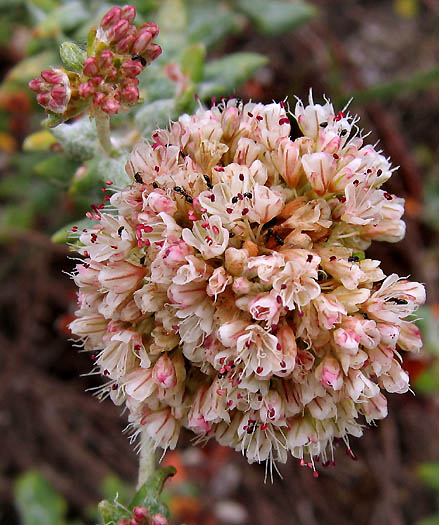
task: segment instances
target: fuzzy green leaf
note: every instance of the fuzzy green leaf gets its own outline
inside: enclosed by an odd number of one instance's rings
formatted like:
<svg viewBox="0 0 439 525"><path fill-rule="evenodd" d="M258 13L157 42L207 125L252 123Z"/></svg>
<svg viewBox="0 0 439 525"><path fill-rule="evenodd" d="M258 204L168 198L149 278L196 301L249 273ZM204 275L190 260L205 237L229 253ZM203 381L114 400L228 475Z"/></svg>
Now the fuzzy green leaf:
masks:
<svg viewBox="0 0 439 525"><path fill-rule="evenodd" d="M267 58L261 54L246 52L241 52L232 54L222 58L208 62L205 67L204 79L200 84L198 90L200 97L205 99L214 96L227 96L248 79L260 68L267 63Z"/></svg>
<svg viewBox="0 0 439 525"><path fill-rule="evenodd" d="M37 471L28 471L17 479L14 492L15 500L20 516L22 525L63 525L65 522L65 514L67 506L65 501Z"/></svg>
<svg viewBox="0 0 439 525"><path fill-rule="evenodd" d="M65 66L69 69L79 73L82 71L83 64L87 56L86 52L82 49L76 44L72 42L65 42L60 45L59 50L61 59Z"/></svg>
<svg viewBox="0 0 439 525"><path fill-rule="evenodd" d="M185 50L182 56L181 62L181 66L183 73L189 77L192 82L197 83L201 81L203 77L205 57L206 53L203 45L198 43L192 45Z"/></svg>
<svg viewBox="0 0 439 525"><path fill-rule="evenodd" d="M210 48L223 41L227 35L237 32L240 24L237 16L226 5L210 0L202 1L188 6L188 25L187 30L189 42L196 43L201 43Z"/></svg>
<svg viewBox="0 0 439 525"><path fill-rule="evenodd" d="M237 8L249 17L259 30L267 34L279 34L295 28L307 21L315 14L315 8L306 2L299 0L291 1L271 0L268 2L265 0L236 0Z"/></svg>
<svg viewBox="0 0 439 525"><path fill-rule="evenodd" d="M51 132L59 142L63 148L65 152L69 157L83 161L91 158L95 155L97 148L97 135L95 123L89 117L84 117L70 124L62 124L51 130Z"/></svg>
<svg viewBox="0 0 439 525"><path fill-rule="evenodd" d="M135 121L143 136L150 136L155 129L160 128L167 127L171 119L175 118L175 99L164 99L162 100L156 100L148 104L145 104L137 113L135 117Z"/></svg>

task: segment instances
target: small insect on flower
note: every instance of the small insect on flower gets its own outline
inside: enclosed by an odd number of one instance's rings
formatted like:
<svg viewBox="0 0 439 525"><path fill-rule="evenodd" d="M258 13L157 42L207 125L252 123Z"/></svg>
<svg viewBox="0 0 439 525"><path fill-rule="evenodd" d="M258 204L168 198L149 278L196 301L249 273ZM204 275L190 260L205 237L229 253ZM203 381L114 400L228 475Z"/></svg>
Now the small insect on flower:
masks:
<svg viewBox="0 0 439 525"><path fill-rule="evenodd" d="M145 58L140 55L136 54L135 54L131 57L133 61L139 60L143 67L145 67L147 64L147 62Z"/></svg>

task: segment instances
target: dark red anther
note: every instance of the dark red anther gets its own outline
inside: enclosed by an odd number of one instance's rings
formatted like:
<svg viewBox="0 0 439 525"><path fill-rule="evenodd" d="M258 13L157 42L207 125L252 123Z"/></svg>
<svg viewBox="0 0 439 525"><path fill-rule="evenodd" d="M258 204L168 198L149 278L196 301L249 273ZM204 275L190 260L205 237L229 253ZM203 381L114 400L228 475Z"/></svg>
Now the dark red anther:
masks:
<svg viewBox="0 0 439 525"><path fill-rule="evenodd" d="M282 304L282 300L281 296L278 295L276 298L276 300L278 304Z"/></svg>
<svg viewBox="0 0 439 525"><path fill-rule="evenodd" d="M106 368L103 373L105 376L109 376L110 374L110 373Z"/></svg>
<svg viewBox="0 0 439 525"><path fill-rule="evenodd" d="M265 423L261 425L261 430L264 431L268 428L268 424L266 423Z"/></svg>
<svg viewBox="0 0 439 525"><path fill-rule="evenodd" d="M258 366L256 370L256 373L259 374L263 372L263 367L259 366Z"/></svg>
<svg viewBox="0 0 439 525"><path fill-rule="evenodd" d="M393 198L391 194L387 192L386 193L385 191L384 196L385 199L390 201Z"/></svg>
<svg viewBox="0 0 439 525"><path fill-rule="evenodd" d="M279 119L279 125L288 124L290 123L289 119L286 117Z"/></svg>
<svg viewBox="0 0 439 525"><path fill-rule="evenodd" d="M215 171L222 172L224 172L224 167L220 166L216 166L215 168L214 166Z"/></svg>
<svg viewBox="0 0 439 525"><path fill-rule="evenodd" d="M160 171L160 167L159 166L155 166L154 169L157 173Z"/></svg>
<svg viewBox="0 0 439 525"><path fill-rule="evenodd" d="M285 102L284 101L280 101L279 104L281 107L282 108L284 109L285 107Z"/></svg>
<svg viewBox="0 0 439 525"><path fill-rule="evenodd" d="M346 198L345 196L341 196L340 198L339 196L339 201L342 203L346 202Z"/></svg>
<svg viewBox="0 0 439 525"><path fill-rule="evenodd" d="M307 261L308 263L312 262L313 258L313 255L309 254L307 257Z"/></svg>
<svg viewBox="0 0 439 525"><path fill-rule="evenodd" d="M282 284L280 288L282 289L280 290L284 290L288 287L287 286L286 284Z"/></svg>
<svg viewBox="0 0 439 525"><path fill-rule="evenodd" d="M286 368L286 364L285 361L281 361L280 364L280 365L283 369Z"/></svg>
<svg viewBox="0 0 439 525"><path fill-rule="evenodd" d="M256 120L261 121L263 120L263 117L261 115L257 115L259 116L256 116Z"/></svg>
<svg viewBox="0 0 439 525"><path fill-rule="evenodd" d="M353 181L353 184L356 188L359 184L359 179L358 181L357 179Z"/></svg>
<svg viewBox="0 0 439 525"><path fill-rule="evenodd" d="M250 112L248 112L248 115L251 119L253 116L254 115Z"/></svg>
<svg viewBox="0 0 439 525"><path fill-rule="evenodd" d="M339 155L335 153L334 152L333 157L336 161L337 160L339 159Z"/></svg>
<svg viewBox="0 0 439 525"><path fill-rule="evenodd" d="M331 256L329 259L330 262L334 262L336 260L336 256Z"/></svg>
<svg viewBox="0 0 439 525"><path fill-rule="evenodd" d="M74 226L71 228L72 232L77 232L78 231L78 227L76 226Z"/></svg>
<svg viewBox="0 0 439 525"><path fill-rule="evenodd" d="M345 117L344 113L341 111L340 110L334 118L334 121L339 121L343 118Z"/></svg>
<svg viewBox="0 0 439 525"><path fill-rule="evenodd" d="M112 386L112 390L117 390L118 389L118 385L117 384L113 384Z"/></svg>
<svg viewBox="0 0 439 525"><path fill-rule="evenodd" d="M231 208L226 208L226 212L229 214L233 213L233 209Z"/></svg>
<svg viewBox="0 0 439 525"><path fill-rule="evenodd" d="M249 212L249 209L248 208L244 208L241 213L243 217L244 216Z"/></svg>
<svg viewBox="0 0 439 525"><path fill-rule="evenodd" d="M239 175L239 179L241 182L244 181L244 174L242 173L240 174Z"/></svg>

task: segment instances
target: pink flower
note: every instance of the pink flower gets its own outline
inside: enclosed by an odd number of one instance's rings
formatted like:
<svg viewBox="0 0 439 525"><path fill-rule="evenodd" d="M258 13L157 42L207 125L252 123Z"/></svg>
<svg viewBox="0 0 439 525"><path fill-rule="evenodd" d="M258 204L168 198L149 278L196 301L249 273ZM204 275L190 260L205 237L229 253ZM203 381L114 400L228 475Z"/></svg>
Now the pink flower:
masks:
<svg viewBox="0 0 439 525"><path fill-rule="evenodd" d="M335 390L340 390L343 384L343 375L340 366L338 362L335 358L329 356L324 358L322 362L318 366L315 372L316 378L321 382L323 386L332 388Z"/></svg>

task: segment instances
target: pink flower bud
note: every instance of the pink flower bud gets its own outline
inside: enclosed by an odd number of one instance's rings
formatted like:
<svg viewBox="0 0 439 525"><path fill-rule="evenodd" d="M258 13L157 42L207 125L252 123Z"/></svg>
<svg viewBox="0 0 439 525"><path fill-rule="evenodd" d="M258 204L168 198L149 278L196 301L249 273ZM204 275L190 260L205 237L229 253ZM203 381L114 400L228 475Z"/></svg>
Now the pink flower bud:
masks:
<svg viewBox="0 0 439 525"><path fill-rule="evenodd" d="M176 371L172 361L167 353L164 353L158 360L155 365L153 371L152 377L156 384L164 388L172 388L177 384L177 380Z"/></svg>
<svg viewBox="0 0 439 525"><path fill-rule="evenodd" d="M93 84L89 81L88 82L80 84L79 89L78 87L79 94L81 98L86 98L94 93L95 88L94 88Z"/></svg>
<svg viewBox="0 0 439 525"><path fill-rule="evenodd" d="M129 34L121 39L120 41L115 44L115 49L120 53L125 54L129 54L129 53L134 42L136 38L137 37L133 34Z"/></svg>
<svg viewBox="0 0 439 525"><path fill-rule="evenodd" d="M129 525L129 521L124 519L120 520L119 520L117 524L118 525Z"/></svg>
<svg viewBox="0 0 439 525"><path fill-rule="evenodd" d="M129 525L139 525L139 524L136 518L135 517L131 517L133 518L130 518L129 523Z"/></svg>
<svg viewBox="0 0 439 525"><path fill-rule="evenodd" d="M135 508L134 506L133 513L134 515L137 520L145 520L148 518L149 514L147 508L143 506L136 506Z"/></svg>
<svg viewBox="0 0 439 525"><path fill-rule="evenodd" d="M145 52L153 37L152 33L147 30L144 30L140 31L134 43L133 42L132 52L141 55Z"/></svg>
<svg viewBox="0 0 439 525"><path fill-rule="evenodd" d="M103 111L108 114L115 114L119 112L121 105L114 97L107 96L101 106Z"/></svg>
<svg viewBox="0 0 439 525"><path fill-rule="evenodd" d="M102 19L100 24L103 29L107 29L111 26L116 23L120 20L122 15L122 11L120 7L113 7L106 13Z"/></svg>
<svg viewBox="0 0 439 525"><path fill-rule="evenodd" d="M156 213L166 212L168 215L172 215L176 212L177 208L175 201L167 196L161 189L156 191L152 191L148 196L146 200L146 204L150 209ZM185 249L185 255L189 255L188 254ZM136 88L129 88L132 89L138 89Z"/></svg>
<svg viewBox="0 0 439 525"><path fill-rule="evenodd" d="M93 103L96 107L97 106L101 105L106 96L105 95L104 93L99 92L97 93L96 93L93 99Z"/></svg>
<svg viewBox="0 0 439 525"><path fill-rule="evenodd" d="M41 77L47 82L53 85L63 83L64 77L60 70L45 70L41 72Z"/></svg>
<svg viewBox="0 0 439 525"><path fill-rule="evenodd" d="M162 514L155 514L152 518L152 524L150 525L169 525L168 522L168 521L164 515Z"/></svg>
<svg viewBox="0 0 439 525"><path fill-rule="evenodd" d="M98 66L98 62L96 58L92 57L88 57L84 62L83 67L83 72L86 76L91 77L97 75L99 70Z"/></svg>
<svg viewBox="0 0 439 525"><path fill-rule="evenodd" d="M155 23L151 22L148 22L139 27L139 31L146 29L152 34L153 38L155 38L159 33L159 28Z"/></svg>
<svg viewBox="0 0 439 525"><path fill-rule="evenodd" d="M117 262L110 263L99 272L99 282L103 287L116 293L123 293L134 290L145 274L145 269L123 261L119 261Z"/></svg>
<svg viewBox="0 0 439 525"><path fill-rule="evenodd" d="M126 5L121 8L121 17L131 23L135 19L136 15L136 9L134 6L130 5Z"/></svg>
<svg viewBox="0 0 439 525"><path fill-rule="evenodd" d="M121 73L127 77L129 77L133 78L137 76L142 72L143 68L142 64L138 61L131 60L127 60L122 63L122 64L120 68Z"/></svg>
<svg viewBox="0 0 439 525"><path fill-rule="evenodd" d="M30 81L28 85L31 90L37 93L45 92L50 90L50 88L45 81L41 78L35 78Z"/></svg>
<svg viewBox="0 0 439 525"><path fill-rule="evenodd" d="M112 51L108 49L102 51L99 56L98 61L100 68L104 70L110 68L113 64L113 58L114 56Z"/></svg>
<svg viewBox="0 0 439 525"><path fill-rule="evenodd" d="M109 43L114 43L118 41L123 37L124 37L130 25L128 21L124 19L121 19L121 20L112 26L111 27L108 31L107 37L108 36Z"/></svg>
<svg viewBox="0 0 439 525"><path fill-rule="evenodd" d="M103 77L101 75L97 75L97 76L91 78L90 81L96 86L97 86L103 81Z"/></svg>
<svg viewBox="0 0 439 525"><path fill-rule="evenodd" d="M341 390L343 383L343 376L340 365L334 357L326 356L317 368L315 372L316 378L326 387L331 387L335 390Z"/></svg>
<svg viewBox="0 0 439 525"><path fill-rule="evenodd" d="M149 62L153 61L161 55L162 51L162 49L160 45L153 43L155 44L150 44L150 45L144 54L145 59Z"/></svg>

